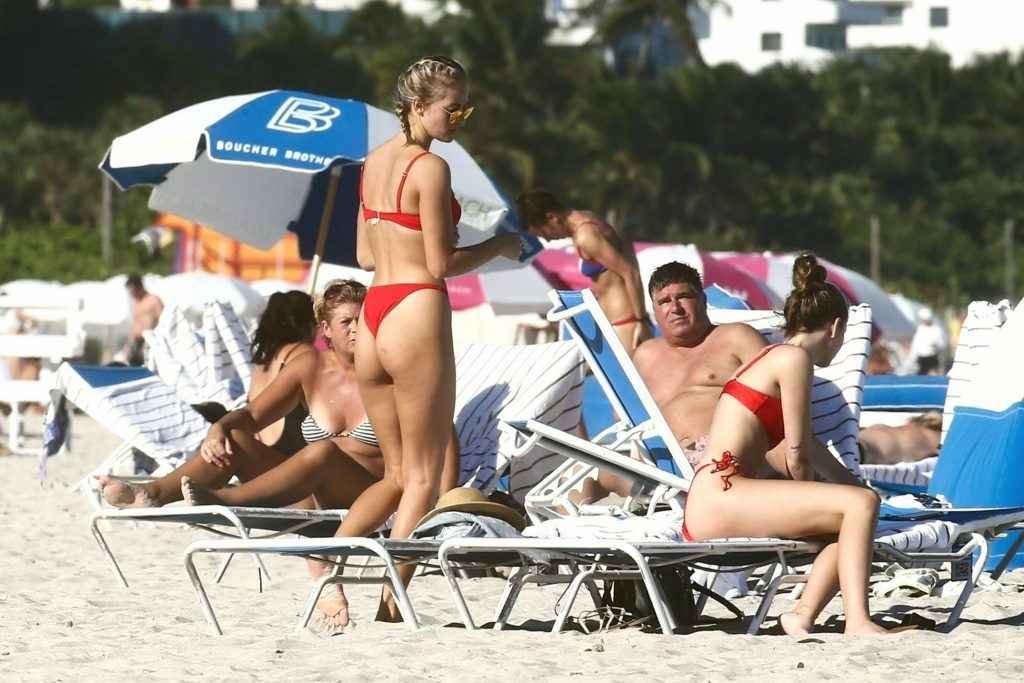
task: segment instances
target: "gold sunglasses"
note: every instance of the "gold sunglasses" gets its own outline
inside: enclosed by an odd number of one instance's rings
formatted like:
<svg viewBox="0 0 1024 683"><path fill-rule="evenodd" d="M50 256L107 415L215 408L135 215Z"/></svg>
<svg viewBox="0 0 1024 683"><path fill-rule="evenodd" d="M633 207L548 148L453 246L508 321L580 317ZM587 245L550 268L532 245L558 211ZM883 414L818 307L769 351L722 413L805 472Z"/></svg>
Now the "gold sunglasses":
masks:
<svg viewBox="0 0 1024 683"><path fill-rule="evenodd" d="M442 107L443 111L448 114L449 120L449 125L455 125L469 118L475 110L475 106L466 106L459 109L452 110Z"/></svg>

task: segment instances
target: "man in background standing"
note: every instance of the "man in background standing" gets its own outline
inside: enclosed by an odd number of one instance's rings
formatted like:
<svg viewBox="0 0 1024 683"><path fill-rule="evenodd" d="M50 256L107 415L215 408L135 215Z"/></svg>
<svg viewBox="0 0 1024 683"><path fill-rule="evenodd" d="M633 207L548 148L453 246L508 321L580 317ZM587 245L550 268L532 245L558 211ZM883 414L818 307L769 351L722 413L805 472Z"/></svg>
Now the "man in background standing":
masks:
<svg viewBox="0 0 1024 683"><path fill-rule="evenodd" d="M128 365L138 366L143 364L145 343L142 332L156 327L164 307L160 298L146 290L141 277L137 274L130 274L126 280L126 288L132 300L132 325L131 334L126 351Z"/></svg>
<svg viewBox="0 0 1024 683"><path fill-rule="evenodd" d="M939 365L940 354L945 350L945 337L941 328L936 324L931 310L927 308L921 308L918 314L919 323L911 343L910 354L917 362L917 374L924 375L939 374L941 371Z"/></svg>

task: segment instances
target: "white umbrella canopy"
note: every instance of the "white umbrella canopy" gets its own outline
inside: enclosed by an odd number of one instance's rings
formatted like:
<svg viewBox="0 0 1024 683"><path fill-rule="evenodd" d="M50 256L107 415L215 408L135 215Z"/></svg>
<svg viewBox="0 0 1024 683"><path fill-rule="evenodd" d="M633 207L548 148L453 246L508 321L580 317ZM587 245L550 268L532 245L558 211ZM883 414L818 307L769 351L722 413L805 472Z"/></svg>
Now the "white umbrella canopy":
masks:
<svg viewBox="0 0 1024 683"><path fill-rule="evenodd" d="M19 279L0 285L0 295L13 297L23 301L52 307L55 303L66 301L70 307L72 300L68 295L63 284L58 282L33 279ZM36 309L26 305L23 310L31 319L48 322L59 321L66 318L66 312L56 308L42 308Z"/></svg>
<svg viewBox="0 0 1024 683"><path fill-rule="evenodd" d="M313 294L314 296L322 294L329 282L336 279L350 279L355 280L369 287L373 278L373 273L362 269L329 263L323 263L320 268L316 283L316 288ZM310 271L304 289L309 292L309 280L312 276L312 271Z"/></svg>
<svg viewBox="0 0 1024 683"><path fill-rule="evenodd" d="M273 294L280 292L286 292L295 290L306 291L302 284L290 282L285 280L270 278L251 281L249 285L267 299Z"/></svg>
<svg viewBox="0 0 1024 683"><path fill-rule="evenodd" d="M196 271L166 276L157 282L145 281L146 288L161 298L166 308L180 308L194 321L201 320L206 302L222 301L229 304L234 312L242 319L254 319L261 313L265 305L265 298L246 282L237 278Z"/></svg>
<svg viewBox="0 0 1024 683"><path fill-rule="evenodd" d="M131 315L130 298L122 283L109 281L83 281L70 284L64 288L67 295L81 299L83 303L82 318L85 324L114 327L126 327L130 325Z"/></svg>

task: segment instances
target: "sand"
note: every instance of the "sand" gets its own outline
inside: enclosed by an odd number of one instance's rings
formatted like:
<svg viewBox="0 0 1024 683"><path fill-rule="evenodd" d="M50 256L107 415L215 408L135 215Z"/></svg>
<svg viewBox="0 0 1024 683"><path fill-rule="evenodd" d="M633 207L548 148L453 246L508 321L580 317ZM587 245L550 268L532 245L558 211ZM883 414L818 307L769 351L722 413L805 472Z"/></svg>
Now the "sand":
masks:
<svg viewBox="0 0 1024 683"><path fill-rule="evenodd" d="M253 565L243 557L233 565L222 585L207 588L226 635L215 636L204 620L182 565L182 548L203 533L179 527L118 525L107 536L132 586L122 589L88 533L89 503L71 487L116 445L116 439L86 417L77 417L75 451L52 458L46 483L37 482L35 458L0 456L0 523L0 680L347 680L628 680L634 676L663 680L859 680L880 681L1024 679L1024 630L1024 574L1015 571L1004 577L1002 589L978 591L971 598L962 624L951 633L917 632L884 638L843 638L832 624L811 637L745 636L737 623L710 624L687 636L666 636L629 629L588 636L579 632L550 635L558 589L528 587L505 632L464 630L441 577L418 577L410 593L424 627L415 633L402 625L373 624L377 591L369 586L349 590L358 627L346 635L328 638L294 629L310 584L300 559L266 557L275 581L259 594ZM954 598L896 598L872 600L874 612L894 619L909 610L942 621ZM471 608L482 623L492 616L504 584L497 578L465 581ZM211 585L215 560L204 556L200 569ZM754 613L755 598L737 601L747 614ZM792 603L782 595L772 613ZM841 607L836 599L827 611L834 615Z"/></svg>

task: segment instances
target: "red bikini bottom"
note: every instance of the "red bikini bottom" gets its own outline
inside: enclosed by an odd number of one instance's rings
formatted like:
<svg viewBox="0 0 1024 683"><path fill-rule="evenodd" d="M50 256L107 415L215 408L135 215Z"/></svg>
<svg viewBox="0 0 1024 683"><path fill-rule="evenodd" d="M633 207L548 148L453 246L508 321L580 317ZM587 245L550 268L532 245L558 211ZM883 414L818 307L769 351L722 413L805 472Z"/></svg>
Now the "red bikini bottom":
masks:
<svg viewBox="0 0 1024 683"><path fill-rule="evenodd" d="M739 464L730 451L724 451L720 460L713 459L710 463L704 464L695 471L691 482L694 480L699 472L713 464L714 468L710 471L713 473L723 472L731 469L731 473L722 475L721 478L723 482L723 490L726 491L730 489L732 485L729 479L739 473ZM686 525L685 505L684 507L684 518L681 533L684 541L691 542L697 541L689 532Z"/></svg>
<svg viewBox="0 0 1024 683"><path fill-rule="evenodd" d="M642 323L644 319L636 316L630 316L632 317L625 318L611 322L611 326L621 326L633 323Z"/></svg>
<svg viewBox="0 0 1024 683"><path fill-rule="evenodd" d="M447 295L447 291L444 285L412 283L398 283L392 284L371 286L368 290L363 303L363 316L369 330L375 337L383 319L403 300L411 294L417 291L426 289L437 290Z"/></svg>

